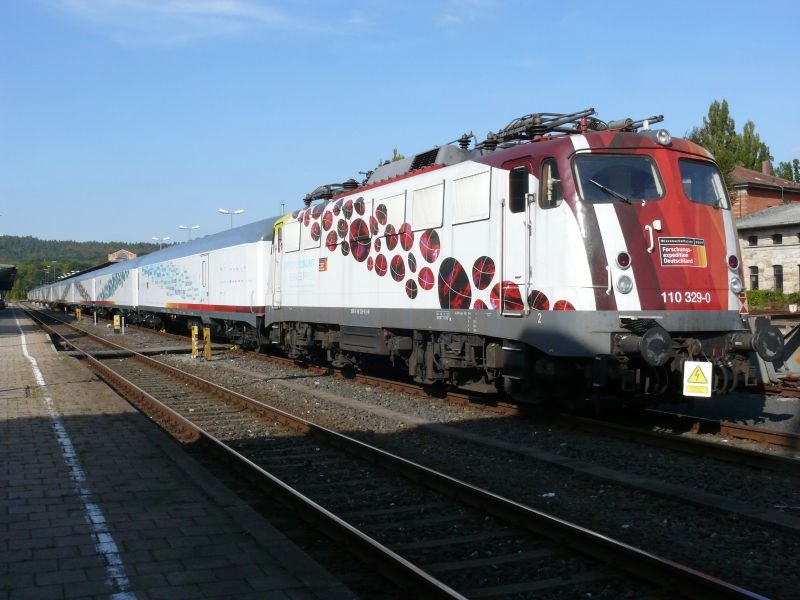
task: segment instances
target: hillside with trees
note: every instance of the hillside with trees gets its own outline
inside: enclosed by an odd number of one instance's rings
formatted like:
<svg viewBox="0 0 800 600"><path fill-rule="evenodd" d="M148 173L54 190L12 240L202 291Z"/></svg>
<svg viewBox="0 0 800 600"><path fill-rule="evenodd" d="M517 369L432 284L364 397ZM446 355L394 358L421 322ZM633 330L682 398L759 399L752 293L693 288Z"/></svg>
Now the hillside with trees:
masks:
<svg viewBox="0 0 800 600"><path fill-rule="evenodd" d="M8 299L20 299L25 297L28 288L53 280L65 273L83 270L107 261L108 255L123 248L141 256L157 250L159 245L150 243L100 242L86 242L42 240L29 236L23 237L2 235L0 239L0 264L13 264L17 266L17 277L14 287L8 295Z"/></svg>

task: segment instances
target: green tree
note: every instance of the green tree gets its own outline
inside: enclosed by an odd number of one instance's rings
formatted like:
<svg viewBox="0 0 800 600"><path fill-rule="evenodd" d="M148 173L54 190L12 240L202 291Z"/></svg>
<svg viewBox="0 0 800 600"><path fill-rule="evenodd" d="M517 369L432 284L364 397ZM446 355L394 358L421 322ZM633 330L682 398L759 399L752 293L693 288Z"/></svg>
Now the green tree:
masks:
<svg viewBox="0 0 800 600"><path fill-rule="evenodd" d="M795 158L792 162L780 162L775 169L775 176L795 182L800 183L800 159Z"/></svg>
<svg viewBox="0 0 800 600"><path fill-rule="evenodd" d="M731 116L727 100L720 101L715 100L711 103L707 116L703 118L703 126L694 128L687 136L688 139L703 146L712 153L725 177L727 185L731 188L731 172L736 165L755 170L761 170L763 161L772 159L767 145L760 140L760 136L755 131L755 124L751 121L747 121L741 135L736 132L735 123Z"/></svg>
<svg viewBox="0 0 800 600"><path fill-rule="evenodd" d="M763 162L769 160L773 160L768 147L760 139L759 134L755 132L755 124L751 121L747 121L742 132L741 136L738 136L735 160L736 164L752 170L761 171Z"/></svg>
<svg viewBox="0 0 800 600"><path fill-rule="evenodd" d="M704 147L713 154L728 183L730 178L730 173L735 165L737 144L737 137L734 120L730 117L728 103L723 98L722 102L714 100L709 108L707 116L703 117L703 126L694 128L688 135L688 139Z"/></svg>
<svg viewBox="0 0 800 600"><path fill-rule="evenodd" d="M8 292L7 297L10 300L20 300L25 299L27 295L25 287L26 287L22 279L18 277L15 281L12 289Z"/></svg>

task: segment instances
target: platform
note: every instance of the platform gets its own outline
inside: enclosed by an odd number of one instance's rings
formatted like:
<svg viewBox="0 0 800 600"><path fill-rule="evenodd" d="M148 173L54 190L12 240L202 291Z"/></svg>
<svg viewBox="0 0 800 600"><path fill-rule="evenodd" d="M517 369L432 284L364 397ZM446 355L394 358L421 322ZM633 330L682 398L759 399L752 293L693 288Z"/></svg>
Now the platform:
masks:
<svg viewBox="0 0 800 600"><path fill-rule="evenodd" d="M353 598L353 594L187 455L180 446L117 395L75 359L56 353L49 340L19 308L0 310L0 600L99 598L131 599L250 598Z"/></svg>

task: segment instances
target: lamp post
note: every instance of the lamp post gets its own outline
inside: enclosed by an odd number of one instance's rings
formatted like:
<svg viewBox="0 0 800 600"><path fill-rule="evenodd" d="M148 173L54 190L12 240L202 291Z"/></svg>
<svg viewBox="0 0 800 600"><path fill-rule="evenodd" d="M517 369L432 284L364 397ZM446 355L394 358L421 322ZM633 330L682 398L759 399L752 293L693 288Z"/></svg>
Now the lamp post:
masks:
<svg viewBox="0 0 800 600"><path fill-rule="evenodd" d="M164 237L160 237L154 236L150 238L155 241L159 244L159 251L162 247L162 243L167 241L171 239L169 236Z"/></svg>
<svg viewBox="0 0 800 600"><path fill-rule="evenodd" d="M53 283L55 280L55 276L57 261L50 261L50 263L46 265L45 270L47 274L47 283Z"/></svg>
<svg viewBox="0 0 800 600"><path fill-rule="evenodd" d="M219 208L218 212L225 215L230 215L230 228L234 227L233 226L233 216L241 214L245 212L244 209L228 210L229 209Z"/></svg>
<svg viewBox="0 0 800 600"><path fill-rule="evenodd" d="M179 225L178 228L183 230L187 230L188 234L188 240L191 241L192 239L192 230L196 229L200 227L200 225L195 225L189 226L183 225Z"/></svg>

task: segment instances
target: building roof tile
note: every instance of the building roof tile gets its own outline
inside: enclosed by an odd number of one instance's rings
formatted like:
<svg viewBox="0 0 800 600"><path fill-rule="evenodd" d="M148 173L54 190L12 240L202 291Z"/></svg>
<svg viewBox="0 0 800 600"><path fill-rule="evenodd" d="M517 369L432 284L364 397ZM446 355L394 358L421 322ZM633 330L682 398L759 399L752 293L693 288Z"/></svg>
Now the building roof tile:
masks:
<svg viewBox="0 0 800 600"><path fill-rule="evenodd" d="M738 230L747 229L785 225L800 224L800 203L792 203L772 207L741 217L736 220L736 226Z"/></svg>
<svg viewBox="0 0 800 600"><path fill-rule="evenodd" d="M731 177L734 187L741 187L756 186L789 189L793 191L800 191L800 184L792 181L745 168L740 166L735 166L731 173Z"/></svg>

